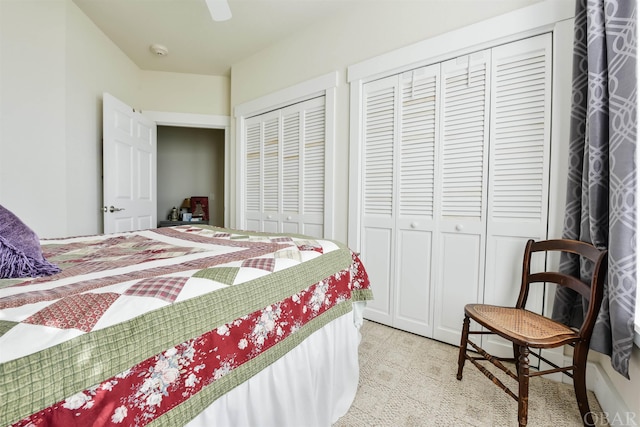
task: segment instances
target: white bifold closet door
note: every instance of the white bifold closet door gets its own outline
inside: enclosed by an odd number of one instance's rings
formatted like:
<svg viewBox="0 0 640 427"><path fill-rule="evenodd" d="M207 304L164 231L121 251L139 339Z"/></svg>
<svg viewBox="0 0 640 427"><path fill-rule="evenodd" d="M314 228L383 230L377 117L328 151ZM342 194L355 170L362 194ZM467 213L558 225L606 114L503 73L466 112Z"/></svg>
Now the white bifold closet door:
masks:
<svg viewBox="0 0 640 427"><path fill-rule="evenodd" d="M364 127L363 176L362 255L375 290L375 299L367 304L368 318L406 330L428 336L432 330L431 255L434 227L434 196L439 87L439 65L414 70L370 83L365 86L363 116Z"/></svg>
<svg viewBox="0 0 640 427"><path fill-rule="evenodd" d="M250 118L245 121L246 158L244 207L246 212L244 228L249 230L305 234L316 237L323 237L324 232L325 136L325 97L319 97Z"/></svg>
<svg viewBox="0 0 640 427"><path fill-rule="evenodd" d="M374 300L367 302L366 315L369 319L393 326L391 310L395 288L394 274L396 269L395 242L395 217L393 208L395 196L394 162L397 125L396 120L398 108L398 75L365 84L363 99L363 128L362 181L361 256L365 264L375 295Z"/></svg>
<svg viewBox="0 0 640 427"><path fill-rule="evenodd" d="M465 59L461 58L443 63L443 107L441 125L441 159L439 173L442 184L437 195L438 217L438 248L433 252L438 256L435 301L434 338L458 345L462 325L464 305L476 301L488 304L513 306L517 299L521 277L523 249L528 239L542 239L547 237L549 170L552 53L551 34L546 34L500 46L481 53L483 57L469 58L469 84L464 85ZM482 345L485 349L504 356L512 355L512 346L499 338L484 336ZM532 289L528 308L541 312L544 293L541 287ZM540 258L537 262L540 269L546 261Z"/></svg>
<svg viewBox="0 0 640 427"><path fill-rule="evenodd" d="M464 304L483 300L485 247L489 138L490 82L490 66L491 50L486 50L442 63L442 83L438 173L439 183L436 195L437 245L434 251L437 270L435 293L436 306L434 312L434 338L451 343L459 342Z"/></svg>
<svg viewBox="0 0 640 427"><path fill-rule="evenodd" d="M525 243L529 239L540 240L548 237L548 220L551 134L552 68L552 38L550 33L493 48L492 53L492 89L490 138L486 257L484 293L484 303L498 305L513 305L517 299L521 277L522 261ZM483 337L483 348L505 356L512 354L512 345L496 336ZM534 286L530 290L528 308L537 312L542 312L544 297L542 286ZM545 262L556 261L534 258L532 268L543 269Z"/></svg>
<svg viewBox="0 0 640 427"><path fill-rule="evenodd" d="M394 326L416 333L429 333L432 329L432 297L431 293L433 236L435 228L434 215L434 205L437 128L439 111L437 107L440 89L440 71L437 65L402 73L400 77L400 89L401 99L399 121L400 127L395 167L397 171L396 210L396 241L395 254L397 260L394 278L394 283L402 283L395 293Z"/></svg>
<svg viewBox="0 0 640 427"><path fill-rule="evenodd" d="M369 303L364 315L369 319L457 345L460 338L464 305L473 302L514 305L517 297L524 244L528 238L541 239L547 236L550 135L551 75L551 34L545 34L477 52L440 63L369 82L363 85L362 136L361 253L372 283L375 299ZM540 306L543 294L533 294L535 305Z"/></svg>

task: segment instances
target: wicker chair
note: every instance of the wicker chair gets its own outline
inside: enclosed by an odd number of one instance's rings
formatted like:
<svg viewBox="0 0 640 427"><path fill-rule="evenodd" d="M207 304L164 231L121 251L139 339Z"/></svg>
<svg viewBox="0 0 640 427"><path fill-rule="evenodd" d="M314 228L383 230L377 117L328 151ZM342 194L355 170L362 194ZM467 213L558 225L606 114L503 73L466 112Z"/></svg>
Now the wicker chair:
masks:
<svg viewBox="0 0 640 427"><path fill-rule="evenodd" d="M527 425L529 378L550 373L561 372L573 378L574 388L579 409L585 426L594 425L587 398L585 378L586 361L593 327L602 301L604 283L607 272L607 251L598 249L587 243L570 240L551 240L535 242L529 239L525 249L520 293L515 308L480 304L466 304L459 355L457 379L461 381L464 364L467 359L471 362L495 384L518 402L518 421L520 426ZM531 283L554 283L560 286L566 286L578 292L589 304L582 326L577 330L525 309L526 301ZM585 283L579 279L557 272L530 272L532 252L562 251L577 254L591 261L593 269L590 283ZM513 343L513 359L494 357L468 339L471 334L496 334ZM566 344L574 346L572 366L560 367L534 352L530 352L530 348L541 349L560 347ZM517 394L507 387L484 366L480 361L488 361L518 382L518 390ZM554 368L530 373L529 355L535 356ZM486 329L482 331L470 331L470 318ZM503 364L504 361L515 363L515 372ZM471 353L466 349L469 344L478 353Z"/></svg>

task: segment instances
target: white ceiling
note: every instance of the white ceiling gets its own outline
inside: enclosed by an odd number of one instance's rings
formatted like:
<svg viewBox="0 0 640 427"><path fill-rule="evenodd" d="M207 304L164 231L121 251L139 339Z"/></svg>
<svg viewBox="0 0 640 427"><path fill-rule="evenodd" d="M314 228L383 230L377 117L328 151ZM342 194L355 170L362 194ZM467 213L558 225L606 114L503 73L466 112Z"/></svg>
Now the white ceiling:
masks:
<svg viewBox="0 0 640 427"><path fill-rule="evenodd" d="M308 26L355 6L359 2L355 0L229 0L232 16L231 20L220 22L213 21L204 0L72 0L135 64L144 70L149 70L214 75L229 75L231 65ZM150 51L151 44L165 45L169 53L165 56L158 56Z"/></svg>

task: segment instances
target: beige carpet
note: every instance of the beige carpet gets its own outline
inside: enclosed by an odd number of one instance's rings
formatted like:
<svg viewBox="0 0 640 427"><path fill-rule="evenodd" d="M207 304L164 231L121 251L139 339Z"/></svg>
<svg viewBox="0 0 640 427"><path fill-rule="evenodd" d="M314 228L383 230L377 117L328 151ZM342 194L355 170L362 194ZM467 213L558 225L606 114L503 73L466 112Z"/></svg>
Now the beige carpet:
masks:
<svg viewBox="0 0 640 427"><path fill-rule="evenodd" d="M362 340L360 348L360 383L355 400L349 412L336 423L333 427L376 426L517 426L517 402L492 383L467 361L461 382L456 379L458 348L453 346L395 329L366 320L362 330ZM529 413L528 424L532 426L582 426L580 416L575 399L572 385L558 383L542 378L535 378L530 381ZM602 414L594 394L589 396L591 410L595 413ZM516 383L513 379L502 380L511 387ZM597 417L599 425L604 425L601 417Z"/></svg>

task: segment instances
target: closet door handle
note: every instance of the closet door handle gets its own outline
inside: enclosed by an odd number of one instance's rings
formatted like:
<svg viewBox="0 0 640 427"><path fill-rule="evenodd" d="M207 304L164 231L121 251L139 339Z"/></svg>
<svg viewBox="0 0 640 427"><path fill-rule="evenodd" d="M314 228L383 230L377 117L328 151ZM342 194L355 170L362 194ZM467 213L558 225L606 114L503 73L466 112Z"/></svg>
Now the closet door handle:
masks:
<svg viewBox="0 0 640 427"><path fill-rule="evenodd" d="M415 229L416 227L417 229L418 223L419 222L411 222L410 225L410 227Z"/></svg>
<svg viewBox="0 0 640 427"><path fill-rule="evenodd" d="M291 220L292 218L292 216L287 216L286 218L287 220Z"/></svg>
<svg viewBox="0 0 640 427"><path fill-rule="evenodd" d="M462 224L457 224L455 227L456 231L460 231L464 228Z"/></svg>

